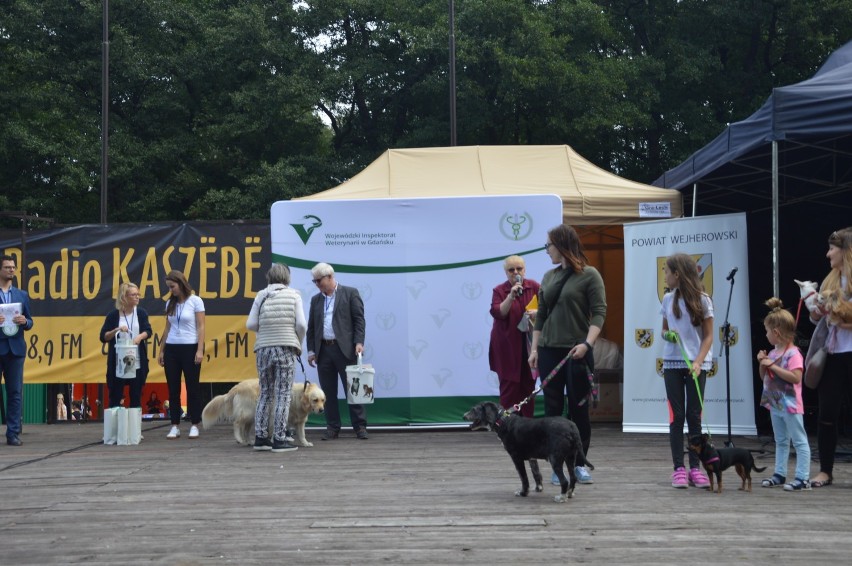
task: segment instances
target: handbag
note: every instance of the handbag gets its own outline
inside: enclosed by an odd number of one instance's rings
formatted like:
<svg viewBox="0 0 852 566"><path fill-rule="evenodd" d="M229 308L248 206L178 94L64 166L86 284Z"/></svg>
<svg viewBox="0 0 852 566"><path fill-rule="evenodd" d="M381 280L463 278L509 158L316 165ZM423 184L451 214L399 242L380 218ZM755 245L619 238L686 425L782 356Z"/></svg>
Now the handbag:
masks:
<svg viewBox="0 0 852 566"><path fill-rule="evenodd" d="M805 361L804 384L811 389L817 389L824 370L828 354L827 345L829 330L825 316L818 323L811 339Z"/></svg>

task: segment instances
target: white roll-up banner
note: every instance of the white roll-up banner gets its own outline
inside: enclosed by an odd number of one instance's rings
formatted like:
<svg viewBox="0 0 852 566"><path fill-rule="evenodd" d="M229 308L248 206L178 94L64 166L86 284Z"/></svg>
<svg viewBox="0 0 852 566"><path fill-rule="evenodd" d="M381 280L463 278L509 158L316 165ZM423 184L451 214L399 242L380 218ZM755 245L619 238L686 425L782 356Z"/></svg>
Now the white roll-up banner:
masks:
<svg viewBox="0 0 852 566"><path fill-rule="evenodd" d="M562 201L555 195L391 199L279 201L271 209L272 259L286 263L292 269L292 286L301 292L307 317L311 297L319 291L311 281L310 269L320 261L333 265L338 284L357 287L365 303L366 331L364 362L374 366L374 404L367 407L370 425L460 423L463 415L477 400L499 396L497 377L489 368L488 349L492 319L489 313L492 289L506 279L502 260L513 254L525 257L527 277L538 280L552 265L543 248L548 230L562 222ZM307 366L309 379L316 380L316 372ZM341 387L337 398L345 399Z"/></svg>
<svg viewBox="0 0 852 566"><path fill-rule="evenodd" d="M669 432L669 412L662 374L662 331L661 302L666 290L663 269L666 258L675 253L689 253L697 261L706 291L713 300L714 316L713 368L708 373L705 390L702 431L718 436L727 436L729 407L731 434L755 434L753 374L749 300L749 280L746 218L744 213L730 214L625 224L624 229L625 270L624 373L624 407L623 430L627 432ZM727 315L730 326L729 359L724 358L722 330Z"/></svg>

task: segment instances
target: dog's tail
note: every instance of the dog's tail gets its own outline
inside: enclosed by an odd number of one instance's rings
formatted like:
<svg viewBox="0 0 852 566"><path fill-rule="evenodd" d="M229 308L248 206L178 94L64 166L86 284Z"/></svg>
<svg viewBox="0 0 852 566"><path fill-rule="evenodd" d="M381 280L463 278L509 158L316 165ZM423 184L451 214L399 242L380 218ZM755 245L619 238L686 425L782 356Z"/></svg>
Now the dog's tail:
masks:
<svg viewBox="0 0 852 566"><path fill-rule="evenodd" d="M761 468L756 467L756 466L753 462L752 464L752 468L754 471L761 472L765 471L768 468L765 466Z"/></svg>
<svg viewBox="0 0 852 566"><path fill-rule="evenodd" d="M587 459L585 455L584 451L581 446L577 451L575 458L575 466L585 466L590 470L594 471L595 467ZM571 466L571 462L566 462L566 466Z"/></svg>
<svg viewBox="0 0 852 566"><path fill-rule="evenodd" d="M221 420L226 420L230 418L230 397L226 394L215 396L204 408L202 414L202 423L204 430L208 429Z"/></svg>

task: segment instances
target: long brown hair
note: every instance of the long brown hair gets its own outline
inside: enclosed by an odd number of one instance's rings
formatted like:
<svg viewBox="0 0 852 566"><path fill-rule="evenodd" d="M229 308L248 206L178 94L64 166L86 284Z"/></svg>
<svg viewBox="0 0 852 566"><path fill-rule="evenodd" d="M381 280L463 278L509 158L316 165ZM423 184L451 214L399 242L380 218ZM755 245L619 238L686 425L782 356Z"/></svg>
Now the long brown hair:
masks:
<svg viewBox="0 0 852 566"><path fill-rule="evenodd" d="M841 286L841 275L846 277L847 285L843 290L847 297L852 296L852 227L848 227L843 229L835 231L829 236L828 241L829 245L833 245L841 249L843 254L841 270L832 269L821 284L820 291L830 291L839 290Z"/></svg>
<svg viewBox="0 0 852 566"><path fill-rule="evenodd" d="M704 319L701 298L704 293L704 286L698 274L698 268L696 262L689 254L679 253L667 257L666 265L670 272L678 275L678 286L674 293L673 312L676 318L680 319L682 315L679 304L679 298L683 298L692 325L697 327L701 325Z"/></svg>
<svg viewBox="0 0 852 566"><path fill-rule="evenodd" d="M578 235L573 227L565 224L561 224L549 230L548 234L551 244L555 246L561 255L575 272L582 272L585 266L589 263L584 251Z"/></svg>
<svg viewBox="0 0 852 566"><path fill-rule="evenodd" d="M188 282L185 276L181 271L173 270L168 273L165 279L177 284L184 300L195 292ZM167 316L174 316L178 300L171 300L175 297L171 296L167 305L166 312Z"/></svg>

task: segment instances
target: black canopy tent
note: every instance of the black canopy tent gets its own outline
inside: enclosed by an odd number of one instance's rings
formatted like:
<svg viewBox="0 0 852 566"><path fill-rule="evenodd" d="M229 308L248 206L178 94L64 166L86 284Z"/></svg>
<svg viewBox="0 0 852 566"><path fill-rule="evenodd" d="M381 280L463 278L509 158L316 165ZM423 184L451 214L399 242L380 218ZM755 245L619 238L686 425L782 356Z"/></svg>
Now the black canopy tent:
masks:
<svg viewBox="0 0 852 566"><path fill-rule="evenodd" d="M771 263L772 295L795 289L792 278L821 280L829 269L823 256L827 238L832 230L852 224L852 41L832 54L812 78L793 85L776 88L761 108L747 119L730 125L717 138L656 180L653 185L684 191L685 195L684 211L692 209L693 215L746 211L748 215L752 283L756 283L764 300L770 291L759 283L766 281L766 272L761 268L768 259ZM779 250L785 250L785 263L779 262Z"/></svg>

